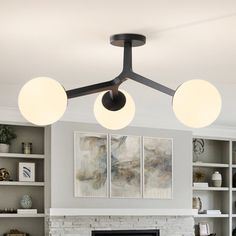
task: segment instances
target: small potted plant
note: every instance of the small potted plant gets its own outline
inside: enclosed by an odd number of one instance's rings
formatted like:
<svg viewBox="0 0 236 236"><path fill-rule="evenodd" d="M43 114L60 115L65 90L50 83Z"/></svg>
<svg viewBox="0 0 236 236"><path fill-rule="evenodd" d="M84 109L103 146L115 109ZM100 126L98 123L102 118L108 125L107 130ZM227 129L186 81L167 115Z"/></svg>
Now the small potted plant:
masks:
<svg viewBox="0 0 236 236"><path fill-rule="evenodd" d="M12 128L6 125L0 125L0 153L7 153L9 152L9 148L12 140L16 138L17 137L13 130L12 129Z"/></svg>

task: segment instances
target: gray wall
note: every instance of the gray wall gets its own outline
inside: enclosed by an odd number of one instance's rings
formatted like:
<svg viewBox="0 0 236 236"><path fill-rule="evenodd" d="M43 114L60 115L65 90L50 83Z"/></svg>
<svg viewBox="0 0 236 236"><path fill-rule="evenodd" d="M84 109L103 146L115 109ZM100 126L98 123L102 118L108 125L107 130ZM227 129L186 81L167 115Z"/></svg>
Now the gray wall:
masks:
<svg viewBox="0 0 236 236"><path fill-rule="evenodd" d="M68 122L58 122L52 126L51 129L51 205L52 208L192 208L192 195L191 191L192 175L191 167L192 159L192 133L187 131L166 130L160 129L141 128L135 127L129 127L121 131L113 132L121 134L147 136L154 136L166 138L173 138L173 152L174 156L173 165L173 199L169 200L128 199L82 198L74 198L73 179L74 160L73 151L73 132L76 131L110 133L106 130L97 125L92 124Z"/></svg>

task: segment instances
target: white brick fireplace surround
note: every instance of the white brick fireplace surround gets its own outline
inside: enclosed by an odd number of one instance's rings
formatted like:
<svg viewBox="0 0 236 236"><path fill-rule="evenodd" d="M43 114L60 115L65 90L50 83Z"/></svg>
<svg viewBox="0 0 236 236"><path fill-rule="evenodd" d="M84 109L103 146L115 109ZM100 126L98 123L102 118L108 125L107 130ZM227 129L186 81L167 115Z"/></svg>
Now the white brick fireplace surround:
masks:
<svg viewBox="0 0 236 236"><path fill-rule="evenodd" d="M145 229L160 229L160 236L194 236L194 221L192 215L183 214L179 214L175 216L173 214L166 216L162 214L160 215L156 215L148 216L146 213L143 215L140 214L129 216L126 212L123 216L119 215L95 215L91 216L87 215L65 214L64 216L57 214L50 214L48 221L49 231L49 235L54 236L91 236L91 232L94 230L115 230L138 229L136 230Z"/></svg>

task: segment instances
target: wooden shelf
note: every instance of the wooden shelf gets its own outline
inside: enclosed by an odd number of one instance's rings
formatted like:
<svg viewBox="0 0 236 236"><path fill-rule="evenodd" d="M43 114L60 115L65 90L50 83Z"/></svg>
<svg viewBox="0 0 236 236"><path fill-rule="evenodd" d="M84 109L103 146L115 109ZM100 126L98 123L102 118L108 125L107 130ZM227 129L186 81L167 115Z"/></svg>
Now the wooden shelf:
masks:
<svg viewBox="0 0 236 236"><path fill-rule="evenodd" d="M225 218L229 217L229 214L218 214L214 215L210 214L198 214L193 216L195 217L193 218Z"/></svg>
<svg viewBox="0 0 236 236"><path fill-rule="evenodd" d="M229 188L227 187L193 187L192 189L195 191L229 191Z"/></svg>
<svg viewBox="0 0 236 236"><path fill-rule="evenodd" d="M43 182L27 182L11 181L0 181L0 186L43 186L46 184Z"/></svg>
<svg viewBox="0 0 236 236"><path fill-rule="evenodd" d="M214 163L209 163L199 162L195 162L191 165L193 165L193 167L205 167L220 168L228 168L229 166L229 164Z"/></svg>
<svg viewBox="0 0 236 236"><path fill-rule="evenodd" d="M18 158L25 159L23 158L28 159L44 159L45 157L45 155L41 154L29 154L13 153L0 153L0 159L1 157L4 158Z"/></svg>
<svg viewBox="0 0 236 236"><path fill-rule="evenodd" d="M0 214L0 218L38 218L36 217L41 218L45 217L45 214L43 213L40 213L36 214Z"/></svg>
<svg viewBox="0 0 236 236"><path fill-rule="evenodd" d="M232 164L232 168L236 168L236 164Z"/></svg>

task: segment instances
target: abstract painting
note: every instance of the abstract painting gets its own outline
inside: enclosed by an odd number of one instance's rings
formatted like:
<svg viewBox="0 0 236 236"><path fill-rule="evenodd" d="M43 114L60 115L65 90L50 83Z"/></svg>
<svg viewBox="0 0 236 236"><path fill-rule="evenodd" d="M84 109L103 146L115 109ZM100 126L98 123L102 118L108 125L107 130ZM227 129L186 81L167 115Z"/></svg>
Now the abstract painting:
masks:
<svg viewBox="0 0 236 236"><path fill-rule="evenodd" d="M141 197L141 138L137 136L112 135L111 135L111 182L110 191L111 197L130 198L137 198Z"/></svg>
<svg viewBox="0 0 236 236"><path fill-rule="evenodd" d="M172 146L172 139L168 139L152 137L143 137L144 155L144 170L143 197L146 198L169 199L173 198L172 197L172 151L173 153Z"/></svg>
<svg viewBox="0 0 236 236"><path fill-rule="evenodd" d="M83 133L75 132L74 136L75 166L75 197L108 197L108 191L107 174L108 160L107 158L108 154L108 149L107 142L108 144L108 139L106 134L97 134Z"/></svg>

